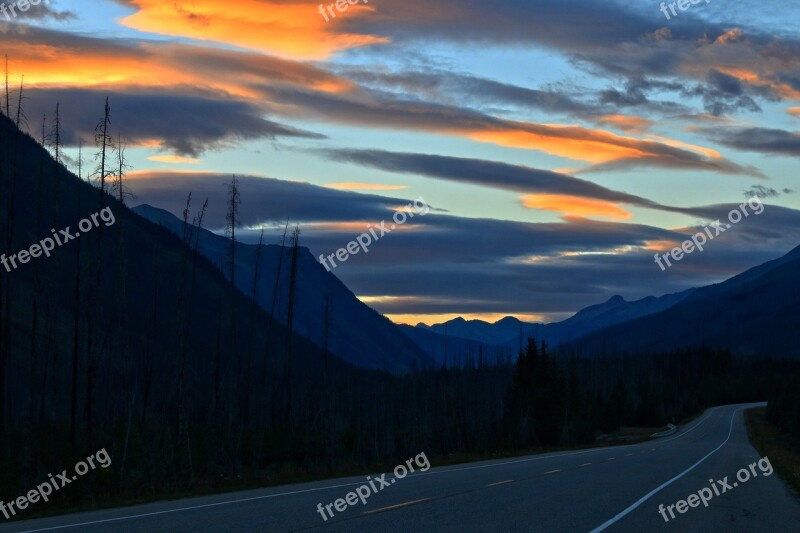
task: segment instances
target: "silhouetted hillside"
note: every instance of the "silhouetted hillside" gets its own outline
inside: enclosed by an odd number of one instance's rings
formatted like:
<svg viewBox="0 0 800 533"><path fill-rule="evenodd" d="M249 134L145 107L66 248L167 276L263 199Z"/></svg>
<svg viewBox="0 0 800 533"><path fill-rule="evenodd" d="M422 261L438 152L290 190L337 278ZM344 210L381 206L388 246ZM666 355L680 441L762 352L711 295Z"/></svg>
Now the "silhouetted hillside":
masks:
<svg viewBox="0 0 800 533"><path fill-rule="evenodd" d="M590 354L602 349L623 352L634 352L666 350L703 345L730 349L735 355L751 355L781 357L800 357L796 334L800 327L800 246L782 257L751 269L724 282L694 290L687 298L664 311L601 330L587 336L573 345Z"/></svg>
<svg viewBox="0 0 800 533"><path fill-rule="evenodd" d="M298 252L297 271L296 304L294 312L294 330L324 349L325 341L331 353L356 366L399 373L409 372L414 368L426 368L433 363L417 345L405 337L393 323L363 303L332 273L326 271L304 246ZM285 325L288 304L290 279L289 264L290 248L277 245L264 245L259 262L259 270L256 300L262 308L269 313L274 305L276 319ZM236 285L248 295L252 290L257 251L257 245L237 243L236 256ZM201 229L198 251L222 270L226 268L229 246L229 239ZM179 235L183 232L183 222L169 212L147 205L134 207L135 212ZM326 296L328 300L328 323L326 324ZM276 277L278 281L277 298L275 294Z"/></svg>

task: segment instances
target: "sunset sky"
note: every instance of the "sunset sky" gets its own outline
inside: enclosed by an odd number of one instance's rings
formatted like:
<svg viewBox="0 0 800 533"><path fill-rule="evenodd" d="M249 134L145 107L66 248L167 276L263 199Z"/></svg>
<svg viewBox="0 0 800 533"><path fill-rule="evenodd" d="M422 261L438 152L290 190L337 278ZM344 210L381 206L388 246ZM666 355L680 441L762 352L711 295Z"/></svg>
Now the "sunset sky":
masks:
<svg viewBox="0 0 800 533"><path fill-rule="evenodd" d="M224 227L225 184L233 173L242 177L242 240L256 242L260 225L268 227L268 243L278 243L286 217L301 227L301 242L316 256L335 252L371 224L390 219L394 208L422 196L432 211L336 268L334 274L366 302L395 321L434 323L457 316L495 320L509 314L530 321L553 321L619 293L628 300L713 283L800 246L800 32L800 4L795 0L714 0L694 5L667 22L655 0L618 2L611 0L372 0L354 5L326 23L314 2L303 0L53 0L31 8L9 23L0 15L0 39L13 85L24 75L29 129L38 139L43 113L51 117L58 101L71 159L76 159L78 139L91 146L106 95L111 100L113 133L125 139L131 171L128 185L138 197L131 204L147 203L180 214L187 194L210 199L210 230ZM747 218L664 273L654 264L653 253L667 251L710 222L722 216L755 192L764 197L765 212Z"/></svg>

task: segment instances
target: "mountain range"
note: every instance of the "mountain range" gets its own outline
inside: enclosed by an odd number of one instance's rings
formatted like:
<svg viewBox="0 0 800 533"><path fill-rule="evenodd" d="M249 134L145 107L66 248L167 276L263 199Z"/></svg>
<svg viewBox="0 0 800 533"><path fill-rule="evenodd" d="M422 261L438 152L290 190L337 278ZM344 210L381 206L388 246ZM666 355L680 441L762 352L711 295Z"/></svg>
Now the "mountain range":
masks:
<svg viewBox="0 0 800 533"><path fill-rule="evenodd" d="M494 323L459 318L430 326L419 324L415 327L406 326L401 329L440 364L446 357L451 361L463 360L470 353L482 353L502 357L517 351L529 336L545 341L551 346L563 346L589 354L612 350L620 352L653 352L701 345L726 348L739 355L772 355L796 357L800 354L792 334L800 324L800 246L782 257L750 269L721 283L657 297L652 296L629 302L617 294L605 302L584 308L566 320L547 324L522 322L513 317L506 317Z"/></svg>

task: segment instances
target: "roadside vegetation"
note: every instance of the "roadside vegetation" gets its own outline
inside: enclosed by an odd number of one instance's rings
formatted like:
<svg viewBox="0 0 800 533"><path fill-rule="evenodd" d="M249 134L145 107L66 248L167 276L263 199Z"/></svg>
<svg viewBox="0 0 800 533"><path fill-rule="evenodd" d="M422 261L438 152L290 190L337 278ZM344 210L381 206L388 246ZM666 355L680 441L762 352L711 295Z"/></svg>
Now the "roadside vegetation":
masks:
<svg viewBox="0 0 800 533"><path fill-rule="evenodd" d="M793 488L796 496L800 497L800 374L790 386L775 392L767 407L748 410L745 415L750 440L762 456L768 456L779 476Z"/></svg>

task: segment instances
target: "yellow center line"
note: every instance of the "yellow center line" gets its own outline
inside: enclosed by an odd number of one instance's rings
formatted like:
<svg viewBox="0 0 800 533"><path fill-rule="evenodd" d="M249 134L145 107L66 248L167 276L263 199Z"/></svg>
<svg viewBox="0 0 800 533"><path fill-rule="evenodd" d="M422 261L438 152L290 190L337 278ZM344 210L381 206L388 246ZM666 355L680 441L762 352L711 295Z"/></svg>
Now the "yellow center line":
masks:
<svg viewBox="0 0 800 533"><path fill-rule="evenodd" d="M376 513L383 512L403 507L408 506L419 503L429 500L429 498L425 498L402 503L386 507L368 511L361 513L364 515Z"/></svg>
<svg viewBox="0 0 800 533"><path fill-rule="evenodd" d="M504 480L506 481L502 481L493 483L486 485L486 487L490 487L494 486L509 483L514 481L512 480Z"/></svg>

